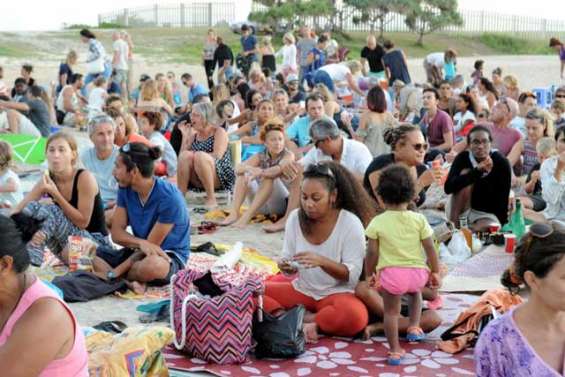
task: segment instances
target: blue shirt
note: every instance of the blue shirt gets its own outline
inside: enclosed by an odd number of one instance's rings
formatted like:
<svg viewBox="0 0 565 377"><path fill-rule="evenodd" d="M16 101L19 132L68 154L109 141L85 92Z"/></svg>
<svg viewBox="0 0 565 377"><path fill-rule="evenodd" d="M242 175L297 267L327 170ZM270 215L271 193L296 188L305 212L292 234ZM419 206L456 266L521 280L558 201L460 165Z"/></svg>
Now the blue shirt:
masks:
<svg viewBox="0 0 565 377"><path fill-rule="evenodd" d="M295 141L299 147L303 147L311 143L311 138L309 133L310 125L310 120L309 116L305 116L297 119L286 129L286 133L289 139Z"/></svg>
<svg viewBox="0 0 565 377"><path fill-rule="evenodd" d="M310 65L308 69L308 72L314 72L316 71L325 64L325 56L324 52L316 47L309 52L313 55L314 59Z"/></svg>
<svg viewBox="0 0 565 377"><path fill-rule="evenodd" d="M189 87L188 96L188 102L193 103L194 98L200 95L208 95L209 92L208 89L201 84L197 83L195 83L190 89Z"/></svg>
<svg viewBox="0 0 565 377"><path fill-rule="evenodd" d="M130 187L119 189L118 193L117 206L126 209L128 220L128 224L132 227L133 235L138 238L146 239L154 226L158 222L164 224L174 224L172 229L162 242L160 246L164 251L171 251L181 261L185 263L189 256L190 240L190 222L188 212L182 194L174 185L163 179L155 179L153 187L145 204L142 204L138 194Z"/></svg>
<svg viewBox="0 0 565 377"><path fill-rule="evenodd" d="M255 49L256 48L257 40L255 36L254 35L250 35L246 37L242 36L240 40L242 45L243 51L250 51Z"/></svg>

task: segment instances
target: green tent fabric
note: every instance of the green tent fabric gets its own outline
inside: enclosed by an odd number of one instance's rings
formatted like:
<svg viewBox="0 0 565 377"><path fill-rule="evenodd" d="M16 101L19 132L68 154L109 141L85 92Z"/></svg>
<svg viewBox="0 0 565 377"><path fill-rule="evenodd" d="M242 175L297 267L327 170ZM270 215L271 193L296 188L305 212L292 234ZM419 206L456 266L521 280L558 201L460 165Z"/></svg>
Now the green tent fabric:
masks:
<svg viewBox="0 0 565 377"><path fill-rule="evenodd" d="M14 159L19 162L31 165L39 165L45 161L45 154L46 138L20 134L0 134L0 140L6 141L12 146L14 154Z"/></svg>

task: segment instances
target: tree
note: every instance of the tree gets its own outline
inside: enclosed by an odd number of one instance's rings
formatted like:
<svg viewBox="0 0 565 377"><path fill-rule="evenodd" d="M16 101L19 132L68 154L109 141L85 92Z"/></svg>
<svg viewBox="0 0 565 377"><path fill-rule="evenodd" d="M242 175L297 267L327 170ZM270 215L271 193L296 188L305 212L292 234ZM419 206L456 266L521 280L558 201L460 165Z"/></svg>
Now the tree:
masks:
<svg viewBox="0 0 565 377"><path fill-rule="evenodd" d="M297 24L301 24L305 23L307 17L313 17L315 25L311 25L318 28L321 26L317 25L318 17L322 16L331 17L335 14L335 8L333 4L330 0L289 0L285 1L277 0L259 0L258 3L262 5L258 10L254 11L249 15L249 19L255 21L267 24L271 27L271 30L278 30L277 24L287 22L287 29L292 29Z"/></svg>
<svg viewBox="0 0 565 377"><path fill-rule="evenodd" d="M417 45L423 45L423 36L450 25L460 26L463 25L463 20L457 9L458 5L457 0L409 0L406 14L405 22L409 29L418 35Z"/></svg>
<svg viewBox="0 0 565 377"><path fill-rule="evenodd" d="M356 9L361 13L360 17L356 16L352 18L355 24L364 23L369 23L371 32L374 32L378 27L379 33L379 39L384 40L384 30L386 25L393 20L389 16L392 12L403 13L407 8L408 4L406 0L344 0L344 3Z"/></svg>

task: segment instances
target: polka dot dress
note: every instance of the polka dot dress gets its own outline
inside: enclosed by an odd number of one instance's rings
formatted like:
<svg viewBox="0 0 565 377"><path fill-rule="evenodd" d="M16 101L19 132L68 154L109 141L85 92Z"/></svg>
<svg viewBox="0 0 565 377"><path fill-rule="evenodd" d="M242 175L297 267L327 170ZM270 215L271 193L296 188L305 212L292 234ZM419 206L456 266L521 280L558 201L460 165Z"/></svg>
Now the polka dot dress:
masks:
<svg viewBox="0 0 565 377"><path fill-rule="evenodd" d="M233 167L232 167L230 150L228 148L221 159L216 160L215 166L217 175L221 186L220 189L232 191L235 180L235 175ZM200 152L212 153L214 148L214 134L207 139L203 140L198 140L195 138L191 146L191 150L195 152L202 151Z"/></svg>

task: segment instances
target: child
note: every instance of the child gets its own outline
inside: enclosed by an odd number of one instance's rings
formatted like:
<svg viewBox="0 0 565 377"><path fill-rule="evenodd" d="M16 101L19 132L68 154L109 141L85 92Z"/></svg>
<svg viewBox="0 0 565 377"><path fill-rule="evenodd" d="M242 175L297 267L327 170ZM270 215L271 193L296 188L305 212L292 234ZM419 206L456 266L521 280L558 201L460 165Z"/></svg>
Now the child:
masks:
<svg viewBox="0 0 565 377"><path fill-rule="evenodd" d="M105 104L106 99L108 95L106 88L107 80L102 76L97 77L93 82L94 88L90 92L88 98L89 118L93 117L92 116L102 112Z"/></svg>
<svg viewBox="0 0 565 377"><path fill-rule="evenodd" d="M151 144L160 148L162 153L162 160L155 164L155 175L173 177L176 175L177 165L177 156L170 142L161 134L160 130L163 123L163 116L158 112L147 111L140 115L138 121L142 134L148 139Z"/></svg>
<svg viewBox="0 0 565 377"><path fill-rule="evenodd" d="M11 208L16 206L23 198L20 181L18 175L11 170L10 167L12 159L12 150L11 145L4 141L0 141L0 208Z"/></svg>
<svg viewBox="0 0 565 377"><path fill-rule="evenodd" d="M546 203L542 197L542 187L540 177L540 172L541 164L548 158L557 154L556 143L552 137L543 137L536 143L536 149L538 156L538 162L532 168L527 177L524 189L527 194L527 196L520 198L525 208L533 210L537 212L543 211L546 207Z"/></svg>
<svg viewBox="0 0 565 377"><path fill-rule="evenodd" d="M274 49L272 45L271 36L265 36L261 41L260 50L262 57L261 67L262 69L266 68L270 69L271 73L276 72L276 61L274 53ZM270 77L270 75L266 75L266 77Z"/></svg>
<svg viewBox="0 0 565 377"><path fill-rule="evenodd" d="M394 164L382 171L376 191L379 204L385 211L373 219L366 230L366 236L376 241L377 260L367 260L367 271L376 271L371 280L371 285L377 288L383 299L384 309L384 329L390 348L388 355L388 365L399 365L405 353L399 344L398 329L398 319L400 315L401 298L404 294L409 296L409 324L406 339L411 342L424 340L425 334L419 325L422 307L422 289L429 283L432 288L438 288L441 284L438 258L432 239L433 231L424 216L408 209L415 195L415 183L408 169L398 164Z"/></svg>
<svg viewBox="0 0 565 377"><path fill-rule="evenodd" d="M555 117L554 128L556 129L560 127L565 126L565 102L555 101L552 104L550 109L553 114Z"/></svg>
<svg viewBox="0 0 565 377"><path fill-rule="evenodd" d="M477 85L480 80L483 76L483 69L484 61L482 60L479 60L475 61L474 66L475 71L471 74L471 78L473 79L473 85Z"/></svg>

